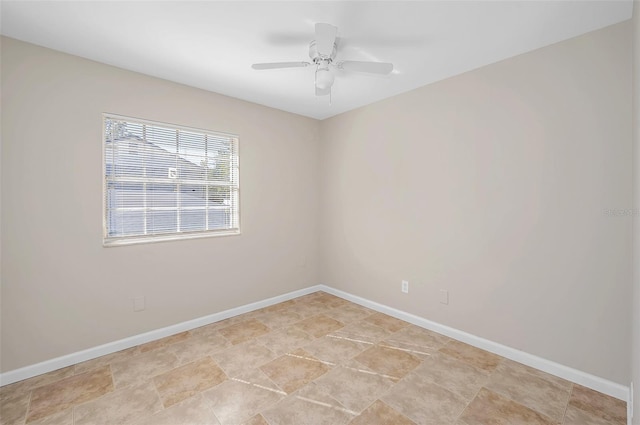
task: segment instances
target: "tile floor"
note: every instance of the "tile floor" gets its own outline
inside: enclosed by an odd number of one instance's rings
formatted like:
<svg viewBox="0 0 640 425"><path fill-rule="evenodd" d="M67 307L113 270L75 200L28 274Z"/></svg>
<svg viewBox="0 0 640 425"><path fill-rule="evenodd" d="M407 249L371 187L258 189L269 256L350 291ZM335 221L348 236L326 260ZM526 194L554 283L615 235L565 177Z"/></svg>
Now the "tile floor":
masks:
<svg viewBox="0 0 640 425"><path fill-rule="evenodd" d="M0 388L0 424L65 425L181 425L285 425L337 425L414 424L437 425L548 425L626 425L626 403L564 380L324 293L316 293L39 376Z"/></svg>

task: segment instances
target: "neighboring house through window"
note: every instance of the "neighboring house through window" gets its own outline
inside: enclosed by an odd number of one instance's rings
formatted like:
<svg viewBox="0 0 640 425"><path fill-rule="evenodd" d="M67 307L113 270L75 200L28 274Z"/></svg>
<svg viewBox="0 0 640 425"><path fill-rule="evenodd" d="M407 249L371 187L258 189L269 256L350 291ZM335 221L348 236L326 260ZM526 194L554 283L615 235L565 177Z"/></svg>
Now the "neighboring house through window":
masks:
<svg viewBox="0 0 640 425"><path fill-rule="evenodd" d="M231 135L105 114L104 119L104 237L103 241L106 246L142 242L209 236L239 234L239 174L238 137Z"/></svg>

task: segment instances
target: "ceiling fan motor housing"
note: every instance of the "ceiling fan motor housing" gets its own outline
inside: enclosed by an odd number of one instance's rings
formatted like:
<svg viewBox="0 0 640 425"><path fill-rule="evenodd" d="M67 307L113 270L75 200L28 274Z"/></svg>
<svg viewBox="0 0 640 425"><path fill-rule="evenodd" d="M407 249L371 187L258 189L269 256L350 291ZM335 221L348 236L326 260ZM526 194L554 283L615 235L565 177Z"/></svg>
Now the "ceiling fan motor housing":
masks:
<svg viewBox="0 0 640 425"><path fill-rule="evenodd" d="M309 48L309 56L313 62L317 64L325 62L330 64L334 60L337 52L337 44L335 43L333 44L333 48L330 56L325 56L318 53L316 45L316 41L315 40L310 43Z"/></svg>

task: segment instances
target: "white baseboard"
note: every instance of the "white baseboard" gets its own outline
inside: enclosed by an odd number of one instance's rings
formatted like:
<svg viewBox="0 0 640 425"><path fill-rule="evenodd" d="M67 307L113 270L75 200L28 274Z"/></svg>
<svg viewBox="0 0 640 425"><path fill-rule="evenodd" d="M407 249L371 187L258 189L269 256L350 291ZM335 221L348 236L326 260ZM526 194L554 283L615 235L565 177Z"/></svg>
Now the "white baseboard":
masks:
<svg viewBox="0 0 640 425"><path fill-rule="evenodd" d="M319 285L321 290L376 311L381 312L429 330L433 331L512 360L578 384L627 402L629 398L629 388L625 386L554 362L465 332L454 328L443 325L403 311L324 285Z"/></svg>
<svg viewBox="0 0 640 425"><path fill-rule="evenodd" d="M130 337L56 358L0 374L0 386L6 385L45 373L86 361L155 340L217 322L235 316L246 313L321 290L324 286L316 285L282 295L252 303L202 317Z"/></svg>
<svg viewBox="0 0 640 425"><path fill-rule="evenodd" d="M0 386L2 386L128 348L226 319L318 291L324 291L376 311L381 312L424 328L444 335L548 373L625 401L629 400L629 388L607 380L533 355L423 318L325 285L316 285L310 287L206 316L130 337L7 372L0 374Z"/></svg>

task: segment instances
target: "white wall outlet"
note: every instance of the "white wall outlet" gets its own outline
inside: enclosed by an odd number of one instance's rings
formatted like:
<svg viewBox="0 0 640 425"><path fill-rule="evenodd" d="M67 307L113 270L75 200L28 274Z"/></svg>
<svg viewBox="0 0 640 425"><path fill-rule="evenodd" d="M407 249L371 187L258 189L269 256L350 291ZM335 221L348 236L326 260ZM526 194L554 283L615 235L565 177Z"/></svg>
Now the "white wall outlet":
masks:
<svg viewBox="0 0 640 425"><path fill-rule="evenodd" d="M401 289L403 293L408 293L409 291L409 282L405 280L402 280Z"/></svg>
<svg viewBox="0 0 640 425"><path fill-rule="evenodd" d="M443 304L448 305L449 303L449 295L448 290L442 289L440 291L440 303Z"/></svg>
<svg viewBox="0 0 640 425"><path fill-rule="evenodd" d="M142 297L137 297L133 298L133 311L136 312L144 311L146 307L145 306L145 298L144 296Z"/></svg>

